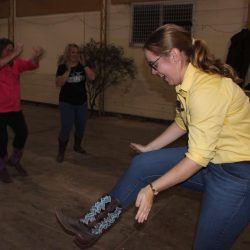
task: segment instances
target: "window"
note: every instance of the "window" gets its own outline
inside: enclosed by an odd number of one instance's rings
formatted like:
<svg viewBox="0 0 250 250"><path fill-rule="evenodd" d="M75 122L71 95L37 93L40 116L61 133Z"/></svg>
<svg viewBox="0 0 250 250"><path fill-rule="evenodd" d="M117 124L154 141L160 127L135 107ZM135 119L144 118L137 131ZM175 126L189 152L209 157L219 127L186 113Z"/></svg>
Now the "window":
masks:
<svg viewBox="0 0 250 250"><path fill-rule="evenodd" d="M138 3L132 4L132 23L131 40L130 42L132 46L142 46L149 35L158 27L164 24L169 23L173 23L182 26L191 32L192 25L193 5L193 0L168 0L158 3Z"/></svg>

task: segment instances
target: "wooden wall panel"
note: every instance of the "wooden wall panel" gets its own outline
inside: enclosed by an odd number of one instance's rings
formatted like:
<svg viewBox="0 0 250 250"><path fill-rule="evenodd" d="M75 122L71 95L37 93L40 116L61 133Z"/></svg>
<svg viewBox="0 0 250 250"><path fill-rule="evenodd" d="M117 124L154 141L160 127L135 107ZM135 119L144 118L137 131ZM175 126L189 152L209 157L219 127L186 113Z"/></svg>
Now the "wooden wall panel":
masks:
<svg viewBox="0 0 250 250"><path fill-rule="evenodd" d="M0 0L0 18L8 18L9 16L9 0Z"/></svg>
<svg viewBox="0 0 250 250"><path fill-rule="evenodd" d="M111 3L114 4L127 4L141 2L158 2L161 0L111 0Z"/></svg>
<svg viewBox="0 0 250 250"><path fill-rule="evenodd" d="M247 23L247 27L250 31L250 0L249 0L248 5L248 12Z"/></svg>
<svg viewBox="0 0 250 250"><path fill-rule="evenodd" d="M92 11L96 11L101 9L101 5L102 1L100 0L93 0L89 1L79 0L71 0L73 1L64 0L16 0L16 16L19 17L29 16L46 15L50 15L64 13L81 12Z"/></svg>

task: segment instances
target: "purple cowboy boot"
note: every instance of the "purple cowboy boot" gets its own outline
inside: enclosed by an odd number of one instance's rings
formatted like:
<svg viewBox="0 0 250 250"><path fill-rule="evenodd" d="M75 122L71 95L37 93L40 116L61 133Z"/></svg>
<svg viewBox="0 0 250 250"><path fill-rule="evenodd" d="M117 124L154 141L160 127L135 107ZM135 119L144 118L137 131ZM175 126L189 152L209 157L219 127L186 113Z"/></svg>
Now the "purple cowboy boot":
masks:
<svg viewBox="0 0 250 250"><path fill-rule="evenodd" d="M22 176L26 176L28 175L27 172L20 163L21 157L22 159L23 151L24 150L20 149L14 148L13 152L8 161L8 164L11 166L15 167L18 173Z"/></svg>

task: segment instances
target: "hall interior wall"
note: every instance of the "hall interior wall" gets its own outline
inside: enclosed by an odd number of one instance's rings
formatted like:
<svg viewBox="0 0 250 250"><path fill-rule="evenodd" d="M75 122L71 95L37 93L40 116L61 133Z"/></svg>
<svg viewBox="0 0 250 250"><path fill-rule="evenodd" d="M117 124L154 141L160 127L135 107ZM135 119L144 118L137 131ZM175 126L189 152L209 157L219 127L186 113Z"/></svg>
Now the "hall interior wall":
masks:
<svg viewBox="0 0 250 250"><path fill-rule="evenodd" d="M32 51L32 47L40 45L45 48L46 52L38 70L31 72L24 73L21 79L22 91L22 98L25 100L53 104L58 104L58 96L59 90L55 85L55 75L58 57L63 51L66 44L74 42L81 44L86 43L92 38L98 41L100 38L100 9L84 11L77 9L69 13L57 13L41 14L32 16L19 14L15 19L15 27L14 35L16 44L19 42L24 44L24 48L23 57L29 57ZM170 120L174 118L175 96L174 89L156 77L151 75L150 70L145 62L143 52L141 48L129 46L129 41L131 30L131 5L126 3L119 3L114 0L109 0L107 14L107 42L113 43L121 46L124 48L126 56L134 58L138 72L136 78L132 81L123 82L108 89L105 93L104 105L105 111L153 118ZM248 0L212 0L208 1L204 0L194 0L195 5L193 17L193 34L195 38L200 38L206 40L209 48L218 57L225 60L230 42L230 37L246 26L247 22L247 14ZM0 36L4 37L8 36L8 19L0 12ZM60 1L63 5L67 1ZM94 1L80 1L85 3Z"/></svg>

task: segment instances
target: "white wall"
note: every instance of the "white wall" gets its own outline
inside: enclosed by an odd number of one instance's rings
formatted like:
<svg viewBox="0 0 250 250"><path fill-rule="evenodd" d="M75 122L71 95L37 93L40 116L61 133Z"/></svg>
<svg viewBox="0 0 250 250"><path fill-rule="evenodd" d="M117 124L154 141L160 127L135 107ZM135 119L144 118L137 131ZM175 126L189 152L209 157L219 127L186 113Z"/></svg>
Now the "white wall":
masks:
<svg viewBox="0 0 250 250"><path fill-rule="evenodd" d="M126 48L126 55L134 58L138 69L138 74L136 79L130 82L125 82L117 86L120 87L112 87L105 92L105 110L110 111L142 116L161 119L171 119L174 117L175 103L175 94L174 90L168 86L161 80L152 76L149 68L145 61L142 49L138 48L129 47L130 27L130 5L114 5L109 8L108 17L108 40L113 42Z"/></svg>
<svg viewBox="0 0 250 250"><path fill-rule="evenodd" d="M65 45L69 43L75 43L82 44L88 41L92 38L99 40L100 35L99 30L100 16L99 12L79 13L47 16L16 18L15 25L15 43L20 43L24 44L24 49L22 57L27 58L31 55L33 46L42 46L46 51L39 68L36 71L26 72L21 76L22 89L22 99L26 100L46 103L57 104L58 100L59 89L55 87L55 75L57 67L57 57L63 53ZM0 36L8 36L5 28L8 21L4 21L6 25L0 23Z"/></svg>
<svg viewBox="0 0 250 250"><path fill-rule="evenodd" d="M8 37L8 20L6 19L0 19L0 37Z"/></svg>
<svg viewBox="0 0 250 250"><path fill-rule="evenodd" d="M174 115L175 101L175 93L173 88L169 87L163 82L155 77L150 77L150 71L144 61L141 49L128 47L127 48L130 34L130 5L113 5L109 10L109 29L108 36L109 40L126 47L128 54L134 57L139 69L139 73L137 78L128 89L129 83L124 83L118 87L110 88L105 94L105 109L109 111L119 112L158 118L163 119L173 119ZM206 40L209 48L215 55L225 61L230 41L231 36L240 31L246 24L248 0L196 0L194 13L193 28L194 37Z"/></svg>
<svg viewBox="0 0 250 250"><path fill-rule="evenodd" d="M236 33L240 32L242 28L246 26L247 18L247 14L248 0L196 0L196 6L194 20L194 27L193 31L195 37L200 38L206 40L208 45L210 49L215 55L224 60L226 59L227 52L231 37Z"/></svg>
<svg viewBox="0 0 250 250"><path fill-rule="evenodd" d="M26 100L57 104L58 102L58 90L54 84L57 56L62 53L66 44L72 42L80 43L88 42L91 37L98 40L100 36L99 32L100 16L100 12L88 12L86 13L78 13L48 16L17 18L15 22L15 41L23 43L25 46L23 56L28 57L31 53L32 46L41 45L46 49L46 53L42 61L39 69L33 72L24 73L21 80L22 84L22 97ZM108 41L124 47L127 56L133 57L138 68L138 74L135 80L128 82L124 82L119 85L112 87L105 92L105 111L123 113L160 119L173 119L174 115L175 99L174 89L168 86L161 80L151 76L149 68L145 63L143 54L141 49L129 47L130 25L130 5L109 5L108 10L108 20L107 37ZM240 31L246 24L248 0L195 0L194 22L193 25L194 37L198 38L205 39L210 49L218 57L225 60L231 36ZM0 20L0 36L7 36L7 20Z"/></svg>

